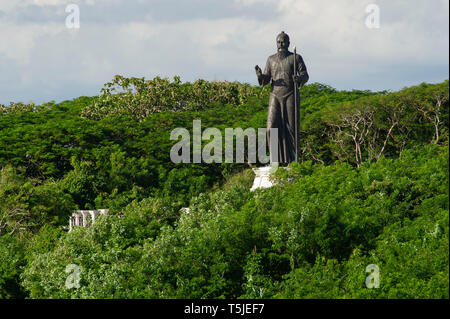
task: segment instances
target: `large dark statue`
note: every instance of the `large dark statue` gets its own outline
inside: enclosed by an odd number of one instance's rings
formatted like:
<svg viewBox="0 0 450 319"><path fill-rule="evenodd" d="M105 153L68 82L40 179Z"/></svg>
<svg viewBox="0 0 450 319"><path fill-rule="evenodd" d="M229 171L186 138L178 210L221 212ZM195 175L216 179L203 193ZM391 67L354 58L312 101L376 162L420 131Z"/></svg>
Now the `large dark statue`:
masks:
<svg viewBox="0 0 450 319"><path fill-rule="evenodd" d="M309 77L305 64L301 56L288 51L289 44L289 36L282 31L277 37L277 53L268 58L264 73L257 64L255 68L259 84L263 86L271 82L271 92L270 96L267 123L267 131L270 137L270 129L274 128L278 128L278 163L289 163L297 160L296 155L298 145L299 119L299 112L300 100L298 92L298 88L302 86L308 81ZM275 158L272 162L276 162ZM272 155L272 150L269 150Z"/></svg>

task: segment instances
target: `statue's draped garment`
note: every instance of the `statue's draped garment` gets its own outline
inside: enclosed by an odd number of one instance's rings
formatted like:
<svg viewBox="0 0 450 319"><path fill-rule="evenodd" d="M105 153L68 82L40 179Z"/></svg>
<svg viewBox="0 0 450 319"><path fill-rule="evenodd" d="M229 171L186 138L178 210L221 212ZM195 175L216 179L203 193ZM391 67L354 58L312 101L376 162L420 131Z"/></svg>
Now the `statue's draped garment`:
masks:
<svg viewBox="0 0 450 319"><path fill-rule="evenodd" d="M294 72L294 54L288 51L285 53L279 52L269 57L267 61L264 73L258 79L260 85L265 85L271 82L271 92L269 102L267 125L268 141L270 141L270 130L273 128L278 128L278 163L289 163L295 161L295 134L299 134L295 131L295 127L299 128L299 119L300 117L299 110L297 110L297 118L295 118L294 87L294 82L293 78ZM299 54L296 54L296 63L299 80L298 84L300 88L309 78L306 67L302 58ZM300 108L300 100L298 92L297 95L297 104ZM269 144L269 150L272 156L272 151ZM277 159L272 159L274 163ZM297 126L294 125L297 120Z"/></svg>

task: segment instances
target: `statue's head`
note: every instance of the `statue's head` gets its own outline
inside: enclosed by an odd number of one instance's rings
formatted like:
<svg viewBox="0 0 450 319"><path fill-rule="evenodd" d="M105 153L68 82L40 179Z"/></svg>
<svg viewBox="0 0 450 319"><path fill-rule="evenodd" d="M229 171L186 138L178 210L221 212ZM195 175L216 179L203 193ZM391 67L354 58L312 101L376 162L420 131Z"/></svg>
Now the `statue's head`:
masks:
<svg viewBox="0 0 450 319"><path fill-rule="evenodd" d="M287 51L290 43L289 41L289 37L283 30L277 37L276 39L277 43L277 47L278 51Z"/></svg>

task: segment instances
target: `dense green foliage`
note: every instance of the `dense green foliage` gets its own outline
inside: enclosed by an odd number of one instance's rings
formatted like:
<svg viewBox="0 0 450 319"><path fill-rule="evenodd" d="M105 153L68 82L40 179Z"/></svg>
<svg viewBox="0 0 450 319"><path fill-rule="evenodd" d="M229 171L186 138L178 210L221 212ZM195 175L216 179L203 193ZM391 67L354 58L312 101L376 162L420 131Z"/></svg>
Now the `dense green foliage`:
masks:
<svg viewBox="0 0 450 319"><path fill-rule="evenodd" d="M143 120L153 113L168 111L201 110L212 105L222 105L226 104L237 105L242 105L252 96L258 96L264 91L257 87L246 84L225 82L210 82L203 80L198 80L192 83L181 83L180 78L175 76L172 83L170 80L157 77L152 80L146 80L143 78L127 78L116 75L112 82L107 83L102 90L102 94L97 98L93 104L84 109L82 115L87 118L94 119L100 119L112 114L117 114L130 116L137 120Z"/></svg>
<svg viewBox="0 0 450 319"><path fill-rule="evenodd" d="M22 276L25 288L30 291L31 297L136 298L203 298L236 297L355 298L365 297L416 298L448 298L448 171L442 168L448 166L448 152L446 148L429 147L416 151L405 151L399 160L384 159L357 169L343 163L329 166L313 165L309 162L293 166L289 172L280 172L280 184L273 189L251 193L246 185L234 184L225 189L200 195L192 200L189 213L185 213L173 224L174 212L169 204L153 198L133 202L122 211L123 216L108 216L88 229L82 228L60 237L52 251L33 255ZM82 266L81 288L71 290L60 288L66 277L64 268L72 263ZM365 267L373 262L381 268L381 289L367 290L364 285ZM294 180L286 183L287 177L293 176Z"/></svg>
<svg viewBox="0 0 450 319"><path fill-rule="evenodd" d="M414 298L449 298L449 200L448 143L449 83L423 84L396 92L340 91L318 83L307 85L301 91L301 163L276 171L277 187L249 192L254 176L246 164L175 164L170 161L170 131L179 126L192 131L192 120L201 119L203 128L216 127L223 133L226 127L265 127L269 89L237 83L197 81L189 84L157 78L149 80L116 76L97 97L84 97L56 104L52 102L39 106L16 103L0 107L0 298ZM110 208L110 214L102 217L90 228L78 228L69 233L63 231L72 209ZM64 284L68 275L65 270L70 263L81 267L80 289L66 289ZM380 266L381 289L367 289L365 267L370 264ZM189 206L189 212L180 209Z"/></svg>

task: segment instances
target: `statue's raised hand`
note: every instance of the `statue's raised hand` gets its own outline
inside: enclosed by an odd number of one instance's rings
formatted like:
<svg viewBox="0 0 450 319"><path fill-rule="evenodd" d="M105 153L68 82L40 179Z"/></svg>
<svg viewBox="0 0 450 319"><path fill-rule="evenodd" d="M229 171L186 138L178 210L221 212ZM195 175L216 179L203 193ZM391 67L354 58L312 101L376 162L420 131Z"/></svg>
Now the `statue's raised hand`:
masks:
<svg viewBox="0 0 450 319"><path fill-rule="evenodd" d="M255 67L256 73L257 75L261 75L262 73L262 72L261 68L257 65Z"/></svg>

